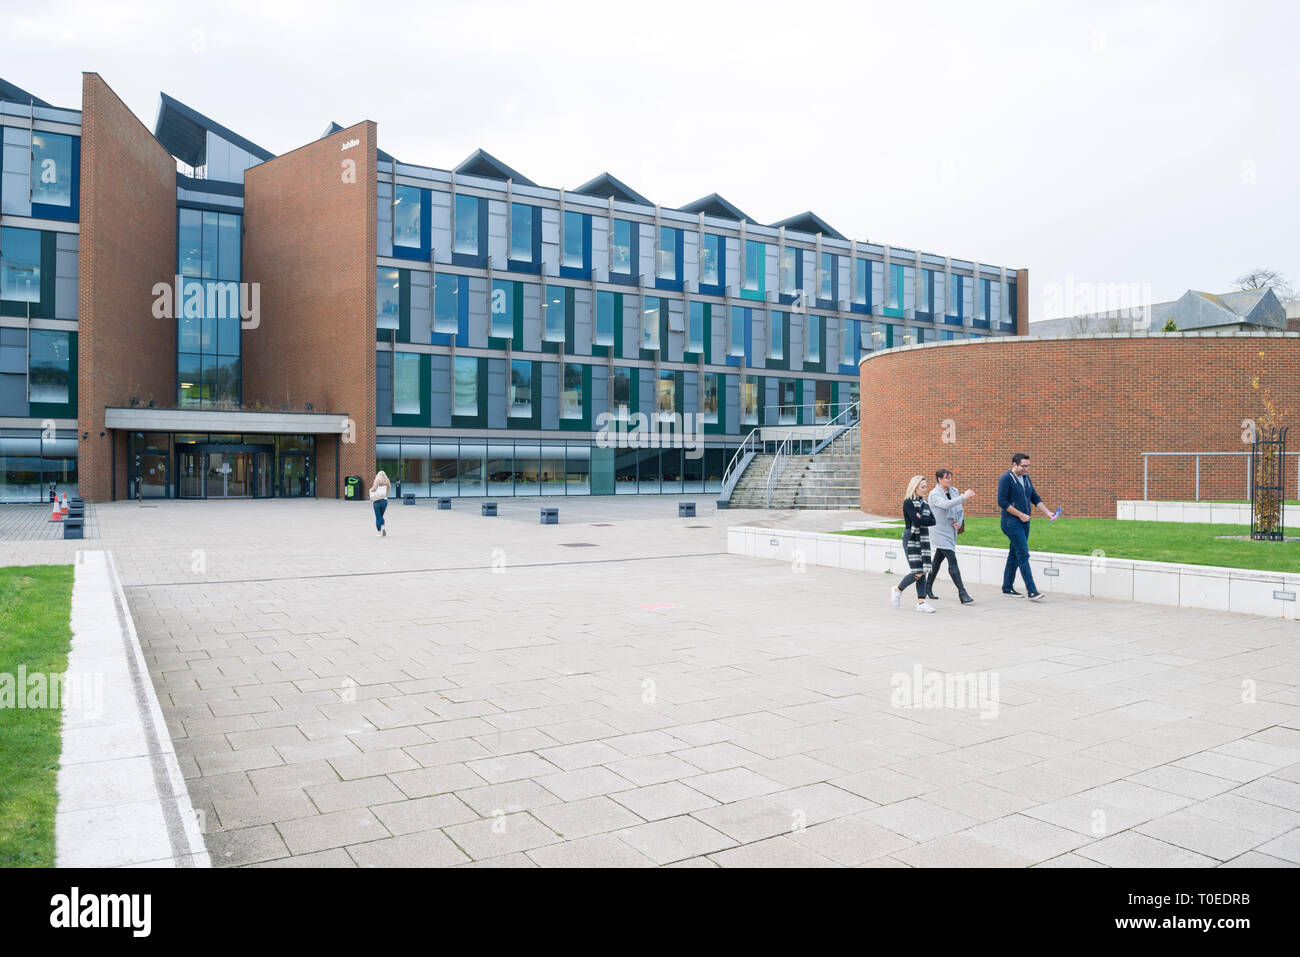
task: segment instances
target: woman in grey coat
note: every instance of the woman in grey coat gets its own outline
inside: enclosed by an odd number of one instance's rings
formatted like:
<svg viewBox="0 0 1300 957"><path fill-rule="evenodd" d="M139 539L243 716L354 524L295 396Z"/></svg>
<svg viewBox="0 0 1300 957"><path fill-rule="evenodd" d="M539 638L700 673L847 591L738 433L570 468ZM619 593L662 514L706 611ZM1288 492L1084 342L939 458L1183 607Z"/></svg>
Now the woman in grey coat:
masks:
<svg viewBox="0 0 1300 957"><path fill-rule="evenodd" d="M959 494L952 487L952 471L942 467L936 471L936 485L929 495L929 503L936 519L935 525L930 529L930 540L933 558L926 584L926 598L937 600L932 585L944 560L948 560L950 576L958 591L961 604L968 604L974 601L965 589L962 581L955 551L957 530L964 522L964 502L975 495L973 489Z"/></svg>

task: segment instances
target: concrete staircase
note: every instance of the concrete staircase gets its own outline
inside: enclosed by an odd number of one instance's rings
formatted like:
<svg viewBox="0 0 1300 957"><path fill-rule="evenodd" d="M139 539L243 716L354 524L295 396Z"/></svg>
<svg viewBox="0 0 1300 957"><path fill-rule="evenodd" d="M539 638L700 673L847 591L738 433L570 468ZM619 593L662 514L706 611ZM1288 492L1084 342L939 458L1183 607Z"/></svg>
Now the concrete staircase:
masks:
<svg viewBox="0 0 1300 957"><path fill-rule="evenodd" d="M860 507L860 460L858 450L858 426L854 425L816 455L799 455L786 457L774 484L770 507L784 509L856 509ZM766 500L768 474L775 456L759 453L748 465L734 489L730 501L730 508L768 508Z"/></svg>

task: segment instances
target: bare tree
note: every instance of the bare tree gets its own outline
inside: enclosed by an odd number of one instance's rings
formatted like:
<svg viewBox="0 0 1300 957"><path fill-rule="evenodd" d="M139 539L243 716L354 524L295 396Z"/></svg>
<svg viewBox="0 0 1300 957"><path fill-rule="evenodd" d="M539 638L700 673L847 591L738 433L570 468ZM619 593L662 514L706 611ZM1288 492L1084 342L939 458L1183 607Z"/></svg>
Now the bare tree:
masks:
<svg viewBox="0 0 1300 957"><path fill-rule="evenodd" d="M1290 282L1285 275L1279 271L1265 268L1255 268L1238 277L1235 282L1239 290L1250 290L1271 288L1283 304L1296 298L1294 290Z"/></svg>

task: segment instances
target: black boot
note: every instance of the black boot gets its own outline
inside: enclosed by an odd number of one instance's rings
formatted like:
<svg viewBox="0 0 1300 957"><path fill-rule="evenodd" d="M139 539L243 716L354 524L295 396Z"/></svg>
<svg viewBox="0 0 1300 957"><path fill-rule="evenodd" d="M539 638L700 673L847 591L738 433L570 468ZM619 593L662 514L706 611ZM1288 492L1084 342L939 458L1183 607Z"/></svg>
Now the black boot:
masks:
<svg viewBox="0 0 1300 957"><path fill-rule="evenodd" d="M932 586L936 576L937 569L932 569L925 582L926 599L939 600L939 596L934 593Z"/></svg>
<svg viewBox="0 0 1300 957"><path fill-rule="evenodd" d="M961 577L960 573L955 567L951 569L951 573L954 583L958 589L959 594L959 598L962 604L969 604L974 602L974 600L965 589Z"/></svg>

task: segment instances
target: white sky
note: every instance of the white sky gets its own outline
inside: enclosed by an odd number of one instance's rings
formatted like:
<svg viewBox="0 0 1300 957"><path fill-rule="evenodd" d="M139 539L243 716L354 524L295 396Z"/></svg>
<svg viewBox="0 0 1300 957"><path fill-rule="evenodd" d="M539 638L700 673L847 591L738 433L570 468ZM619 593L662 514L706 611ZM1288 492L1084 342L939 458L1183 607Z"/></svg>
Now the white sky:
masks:
<svg viewBox="0 0 1300 957"><path fill-rule="evenodd" d="M1248 267L1278 268L1300 286L1300 128L1296 42L1300 4L1285 2L1044 2L875 2L659 0L648 5L601 2L364 3L323 0L241 0L195 4L1 1L0 76L59 106L79 106L81 70L98 72L152 130L160 89L277 154L317 137L329 122L377 121L381 147L404 161L449 169L479 145L543 186L572 188L606 169L652 200L676 207L715 190L762 223L812 209L846 235L1031 271L1031 319L1076 312L1091 284L1135 284L1160 302L1193 288L1221 293Z"/></svg>

